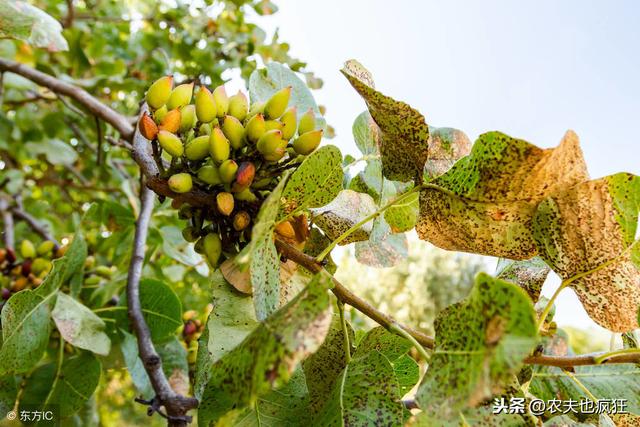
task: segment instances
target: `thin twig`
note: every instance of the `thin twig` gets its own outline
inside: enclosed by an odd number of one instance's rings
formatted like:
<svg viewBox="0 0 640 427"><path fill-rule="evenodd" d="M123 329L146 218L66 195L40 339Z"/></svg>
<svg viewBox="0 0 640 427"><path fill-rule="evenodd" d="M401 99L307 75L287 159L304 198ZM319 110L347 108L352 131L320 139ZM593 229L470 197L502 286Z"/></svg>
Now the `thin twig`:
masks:
<svg viewBox="0 0 640 427"><path fill-rule="evenodd" d="M67 8L67 14L63 23L63 27L65 28L69 28L72 26L74 19L75 10L74 9L73 0L66 0Z"/></svg>
<svg viewBox="0 0 640 427"><path fill-rule="evenodd" d="M45 240L48 240L54 242L56 246L60 246L59 241L50 233L48 229L44 226L35 218L25 211L23 210L21 206L15 206L10 208L11 211L14 217L23 221L37 234Z"/></svg>
<svg viewBox="0 0 640 427"><path fill-rule="evenodd" d="M191 421L191 417L186 415L189 410L197 407L198 403L195 398L183 396L172 389L162 369L162 361L155 349L148 326L143 316L140 300L140 292L139 287L145 255L145 248L150 220L154 202L154 194L147 188L143 186L141 190L141 203L140 214L136 222L135 234L127 282L128 315L137 339L139 354L160 405L166 408L170 426L185 426Z"/></svg>

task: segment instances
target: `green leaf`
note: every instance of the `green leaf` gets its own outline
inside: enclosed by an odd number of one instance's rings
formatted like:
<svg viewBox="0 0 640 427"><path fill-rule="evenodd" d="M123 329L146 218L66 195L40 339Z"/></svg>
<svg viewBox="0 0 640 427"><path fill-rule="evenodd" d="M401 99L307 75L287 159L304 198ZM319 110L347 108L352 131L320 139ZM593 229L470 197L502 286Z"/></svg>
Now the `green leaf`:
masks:
<svg viewBox="0 0 640 427"><path fill-rule="evenodd" d="M51 315L62 337L73 346L106 356L110 350L111 343L109 338L104 331L105 327L104 321L85 306L72 297L59 292L57 296L56 303Z"/></svg>
<svg viewBox="0 0 640 427"><path fill-rule="evenodd" d="M62 141L57 139L51 139L36 143L34 142L29 142L25 144L25 149L27 150L33 155L41 154L45 156L48 162L54 165L63 165L72 166L75 161L77 160L78 156L77 152L69 145Z"/></svg>
<svg viewBox="0 0 640 427"><path fill-rule="evenodd" d="M432 418L447 420L457 419L461 410L477 406L485 400L502 391L505 385L521 367L523 360L537 344L536 316L531 300L525 292L515 285L482 273L477 276L474 288L466 299L449 307L440 313L435 321L436 345L429 367L416 396L421 408Z"/></svg>
<svg viewBox="0 0 640 427"><path fill-rule="evenodd" d="M540 203L533 219L533 236L542 257L562 279L568 280L591 318L603 327L616 332L630 331L639 327L637 315L640 304L640 240L636 240L640 213L640 177L627 173L621 173L582 183L551 196Z"/></svg>
<svg viewBox="0 0 640 427"><path fill-rule="evenodd" d="M6 375L0 378L0 414L5 414L12 410L17 399L18 389L14 375Z"/></svg>
<svg viewBox="0 0 640 427"><path fill-rule="evenodd" d="M251 102L265 102L277 91L288 86L292 86L292 90L289 102L289 106L296 106L298 118L311 108L314 112L316 117L316 128L324 128L326 124L316 103L308 87L293 71L281 64L276 62L271 62L263 69L257 70L252 73L249 80L249 90Z"/></svg>
<svg viewBox="0 0 640 427"><path fill-rule="evenodd" d="M429 183L429 187L422 190L420 197L420 217L416 229L420 238L444 249L469 252L513 259L529 259L538 252L531 233L531 223L537 204L549 195L588 179L586 169L576 134L568 131L556 149L541 149L523 140L513 138L499 132L491 132L481 135L474 145L470 155L461 159L447 172Z"/></svg>
<svg viewBox="0 0 640 427"><path fill-rule="evenodd" d="M18 373L27 372L42 358L48 343L50 331L50 316L52 307L55 301L55 293L43 297L31 290L24 290L13 295L3 306L1 317L3 339L0 351L0 376L10 373Z"/></svg>
<svg viewBox="0 0 640 427"><path fill-rule="evenodd" d="M327 288L330 280L323 275L316 275L306 289L261 324L238 346L229 352L213 365L209 382L205 388L199 408L199 425L207 426L217 421L232 409L240 409L256 402L257 398L266 394L274 387L278 387L287 381L300 361L317 349L325 338L328 331L331 318L331 308Z"/></svg>
<svg viewBox="0 0 640 427"><path fill-rule="evenodd" d="M197 270L199 274L206 277L209 273L209 269L206 262L203 262L203 257L199 254L195 252L193 244L186 241L182 235L181 231L178 227L172 226L165 226L160 228L159 232L162 237L162 249L165 254L175 260L185 265L193 267Z"/></svg>
<svg viewBox="0 0 640 427"><path fill-rule="evenodd" d="M253 298L256 316L259 321L263 321L270 315L277 310L280 304L280 258L271 235L266 235L257 243L252 256L250 271L253 291Z"/></svg>
<svg viewBox="0 0 640 427"><path fill-rule="evenodd" d="M47 48L50 51L61 51L68 50L68 45L62 34L62 27L58 21L40 9L23 1L13 0L0 3L0 38L12 38L25 41L37 47Z"/></svg>
<svg viewBox="0 0 640 427"><path fill-rule="evenodd" d="M286 185L281 198L282 209L278 216L279 220L289 217L307 209L323 206L332 201L342 189L344 173L342 166L342 156L339 149L332 145L326 145L315 151L307 157L291 176Z"/></svg>
<svg viewBox="0 0 640 427"><path fill-rule="evenodd" d="M366 217L372 214L377 210L377 206L371 196L351 190L342 190L333 201L323 207L310 209L312 217L313 223L323 230L329 239L334 240ZM368 240L372 229L372 220L363 225L338 244L343 245L355 242Z"/></svg>
<svg viewBox="0 0 640 427"><path fill-rule="evenodd" d="M424 166L428 158L428 148L429 128L421 114L404 102L397 101L383 94L375 89L371 74L361 64L354 60L346 61L344 68L341 71L360 95L364 98L372 117L379 128L380 140L379 148L381 152L384 176L391 180L405 181L415 180L421 181Z"/></svg>
<svg viewBox="0 0 640 427"><path fill-rule="evenodd" d="M534 303L538 301L542 287L550 271L548 265L539 257L534 257L528 260L517 261L505 259L499 259L496 271L496 277L516 284L526 291Z"/></svg>
<svg viewBox="0 0 640 427"><path fill-rule="evenodd" d="M53 268L40 285L34 292L44 298L54 293L64 284L68 283L76 273L82 269L87 256L87 245L81 230L78 230L63 257L53 261Z"/></svg>
<svg viewBox="0 0 640 427"><path fill-rule="evenodd" d="M363 111L355 120L352 127L352 133L357 147L364 156L379 156L380 152L379 147L380 130L368 111Z"/></svg>
<svg viewBox="0 0 640 427"><path fill-rule="evenodd" d="M409 231L415 227L419 217L419 193L415 193L399 203L392 206L384 212L384 218L393 233L401 233Z"/></svg>
<svg viewBox="0 0 640 427"><path fill-rule="evenodd" d="M373 226L370 239L364 242L357 242L355 245L355 255L357 260L361 263L369 266L382 268L391 267L408 257L408 243L406 235L402 234L393 234L391 229L383 217L378 217L373 222Z"/></svg>
<svg viewBox="0 0 640 427"><path fill-rule="evenodd" d="M358 357L354 357L337 379L331 395L315 421L315 425L367 426L372 425L403 426L404 407L399 399L399 386L392 366L387 358L381 353L377 351L372 351Z"/></svg>
<svg viewBox="0 0 640 427"><path fill-rule="evenodd" d="M308 357L303 363L303 368L309 393L310 405L311 410L315 413L319 412L330 395L336 379L340 376L347 363L345 355L344 335L340 318L339 313L334 313L330 328L325 340L316 352ZM355 335L351 326L347 322L347 327L350 343L355 342Z"/></svg>
<svg viewBox="0 0 640 427"><path fill-rule="evenodd" d="M424 178L428 181L445 173L461 158L469 154L472 146L471 142L465 133L457 129L444 127L445 128L436 128L429 125L429 155L424 170Z"/></svg>
<svg viewBox="0 0 640 427"><path fill-rule="evenodd" d="M120 330L123 336L123 339L120 345L121 352L128 372L135 387L138 392L143 398L148 399L153 398L154 392L145 369L142 360L138 357L139 354L136 337L124 330Z"/></svg>
<svg viewBox="0 0 640 427"><path fill-rule="evenodd" d="M60 418L67 418L77 412L92 395L97 387L101 376L101 364L91 353L85 353L80 356L65 359L58 374L56 363L51 363L38 367L27 380L20 403L20 410L33 410L37 408L43 410L55 405Z"/></svg>
<svg viewBox="0 0 640 427"><path fill-rule="evenodd" d="M150 330L152 339L155 343L159 343L169 339L173 336L177 328L182 325L182 308L180 300L173 290L163 282L153 279L142 279L140 282L140 302L143 316ZM129 321L127 311L127 298L126 293L123 293L118 306L105 309L100 311L101 317L110 317L115 318L118 328L129 330Z"/></svg>

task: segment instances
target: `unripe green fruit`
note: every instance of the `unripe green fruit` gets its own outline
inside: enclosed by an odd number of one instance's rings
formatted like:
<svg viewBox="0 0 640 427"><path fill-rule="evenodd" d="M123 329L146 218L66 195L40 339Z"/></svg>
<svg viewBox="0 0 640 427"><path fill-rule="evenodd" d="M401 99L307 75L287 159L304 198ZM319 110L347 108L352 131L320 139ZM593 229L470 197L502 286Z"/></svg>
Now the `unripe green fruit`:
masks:
<svg viewBox="0 0 640 427"><path fill-rule="evenodd" d="M181 115L180 127L179 129L181 133L185 133L194 128L197 122L196 111L196 107L191 104L183 106L180 111Z"/></svg>
<svg viewBox="0 0 640 427"><path fill-rule="evenodd" d="M268 154L264 154L263 156L266 161L271 162L276 162L278 161L284 157L286 153L286 148L282 147L283 146L278 146L274 151Z"/></svg>
<svg viewBox="0 0 640 427"><path fill-rule="evenodd" d="M185 204L179 208L178 215L179 219L185 220L187 219L191 219L193 216L193 210L191 206Z"/></svg>
<svg viewBox="0 0 640 427"><path fill-rule="evenodd" d="M102 265L96 266L95 273L98 274L98 275L108 279L112 277L113 273L113 271L110 267Z"/></svg>
<svg viewBox="0 0 640 427"><path fill-rule="evenodd" d="M266 103L261 101L259 101L251 104L251 105L248 116L253 116L257 114L263 114Z"/></svg>
<svg viewBox="0 0 640 427"><path fill-rule="evenodd" d="M220 118L224 117L227 113L229 108L229 99L226 93L225 87L221 85L215 88L213 92L213 95L216 106L216 116Z"/></svg>
<svg viewBox="0 0 640 427"><path fill-rule="evenodd" d="M199 169L197 175L199 179L206 183L210 185L214 185L221 184L222 182L218 169L218 168L212 165L205 165Z"/></svg>
<svg viewBox="0 0 640 427"><path fill-rule="evenodd" d="M201 135L210 135L212 131L212 128L210 124L208 123L204 123L199 127L198 134Z"/></svg>
<svg viewBox="0 0 640 427"><path fill-rule="evenodd" d="M187 159L196 161L197 160L201 160L205 158L209 155L210 139L210 135L205 135L194 138L186 144L185 150L185 154Z"/></svg>
<svg viewBox="0 0 640 427"><path fill-rule="evenodd" d="M200 254L204 254L204 238L199 238L194 245L194 250L195 252Z"/></svg>
<svg viewBox="0 0 640 427"><path fill-rule="evenodd" d="M34 258L36 255L36 249L32 242L26 239L21 242L20 248L20 252L23 258L27 259L30 258Z"/></svg>
<svg viewBox="0 0 640 427"><path fill-rule="evenodd" d="M53 241L47 240L41 243L37 248L37 254L41 256L46 255L50 255L55 247L55 243Z"/></svg>
<svg viewBox="0 0 640 427"><path fill-rule="evenodd" d="M266 126L265 122L264 117L260 112L253 117L249 121L246 126L245 130L247 139L254 143L258 141L266 131Z"/></svg>
<svg viewBox="0 0 640 427"><path fill-rule="evenodd" d="M192 179L190 174L186 173L179 173L171 176L168 181L169 188L173 191L177 193L186 193L192 189Z"/></svg>
<svg viewBox="0 0 640 427"><path fill-rule="evenodd" d="M257 147L258 151L264 155L268 155L274 153L279 146L282 140L282 132L279 130L271 130L264 133L262 137L258 140Z"/></svg>
<svg viewBox="0 0 640 427"><path fill-rule="evenodd" d="M220 128L214 128L210 136L210 153L213 160L217 163L221 163L229 158L230 152L230 144L228 140Z"/></svg>
<svg viewBox="0 0 640 427"><path fill-rule="evenodd" d="M250 215L245 211L240 211L234 215L233 222L233 227L236 231L240 231L246 228L249 224L251 220Z"/></svg>
<svg viewBox="0 0 640 427"><path fill-rule="evenodd" d="M99 284L102 280L101 276L93 275L84 280L84 284L87 286L95 286Z"/></svg>
<svg viewBox="0 0 640 427"><path fill-rule="evenodd" d="M316 123L315 114L312 108L308 110L302 115L299 122L298 129L299 135L301 135L311 131L315 129Z"/></svg>
<svg viewBox="0 0 640 427"><path fill-rule="evenodd" d="M194 84L192 83L178 85L172 92L167 102L167 108L170 110L182 107L190 103L192 98Z"/></svg>
<svg viewBox="0 0 640 427"><path fill-rule="evenodd" d="M202 238L203 244L203 252L212 268L216 268L218 264L219 259L222 253L222 243L220 237L216 234L210 233Z"/></svg>
<svg viewBox="0 0 640 427"><path fill-rule="evenodd" d="M220 177L223 183L231 183L235 178L238 167L237 163L233 160L227 159L220 165L219 172Z"/></svg>
<svg viewBox="0 0 640 427"><path fill-rule="evenodd" d="M188 242L195 242L198 238L199 230L198 230L194 227L187 227L182 230L182 235L184 239Z"/></svg>
<svg viewBox="0 0 640 427"><path fill-rule="evenodd" d="M314 151L319 145L321 141L323 131L321 129L308 132L301 135L294 141L293 146L296 153L303 155L307 155Z"/></svg>
<svg viewBox="0 0 640 427"><path fill-rule="evenodd" d="M159 130L164 130L172 133L176 133L179 130L181 121L181 115L180 110L174 109L169 111L165 114L159 127Z"/></svg>
<svg viewBox="0 0 640 427"><path fill-rule="evenodd" d="M43 258L36 258L31 265L31 272L35 275L37 276L46 271L48 273L52 267L52 263L48 260Z"/></svg>
<svg viewBox="0 0 640 427"><path fill-rule="evenodd" d="M251 187L255 189L261 189L267 187L271 184L273 180L271 177L267 177L252 183Z"/></svg>
<svg viewBox="0 0 640 427"><path fill-rule="evenodd" d="M247 115L249 106L248 100L246 96L240 91L235 95L231 96L229 99L229 103L228 114L234 117L240 121L244 120Z"/></svg>
<svg viewBox="0 0 640 427"><path fill-rule="evenodd" d="M232 212L234 208L234 197L231 193L225 192L221 192L216 195L216 205L219 211L222 215L229 216Z"/></svg>
<svg viewBox="0 0 640 427"><path fill-rule="evenodd" d="M291 93L292 87L288 86L276 92L266 103L264 109L265 117L268 119L275 119L281 116L285 111L288 105Z"/></svg>
<svg viewBox="0 0 640 427"><path fill-rule="evenodd" d="M231 146L235 149L240 149L244 144L244 136L245 130L240 121L236 117L229 115L225 116L223 121L222 128L224 134L230 142Z"/></svg>
<svg viewBox="0 0 640 427"><path fill-rule="evenodd" d="M297 125L297 110L295 106L290 108L284 113L280 119L280 121L283 125L281 129L283 133L282 138L286 140L291 139L294 135L296 131Z"/></svg>
<svg viewBox="0 0 640 427"><path fill-rule="evenodd" d="M282 130L283 126L282 122L278 120L268 120L266 121L265 122L265 127L266 131L275 130Z"/></svg>
<svg viewBox="0 0 640 427"><path fill-rule="evenodd" d="M90 269L94 267L96 261L94 256L90 255L85 259L84 266L85 269Z"/></svg>
<svg viewBox="0 0 640 427"><path fill-rule="evenodd" d="M195 104L196 112L198 120L204 123L208 123L212 121L216 116L217 110L213 95L205 86L201 86L195 97Z"/></svg>
<svg viewBox="0 0 640 427"><path fill-rule="evenodd" d="M247 188L235 194L234 195L235 199L241 201L251 202L255 202L259 200L258 199L249 188Z"/></svg>
<svg viewBox="0 0 640 427"><path fill-rule="evenodd" d="M179 157L183 155L184 149L182 142L177 136L172 133L165 130L160 130L157 137L160 145L165 151L173 157Z"/></svg>
<svg viewBox="0 0 640 427"><path fill-rule="evenodd" d="M162 107L158 109L153 113L153 117L154 121L158 124L161 124L164 118L168 112L166 105L163 105Z"/></svg>
<svg viewBox="0 0 640 427"><path fill-rule="evenodd" d="M154 109L158 109L164 105L169 99L172 92L173 78L172 76L166 76L160 78L153 83L149 88L146 95L146 101L149 106Z"/></svg>

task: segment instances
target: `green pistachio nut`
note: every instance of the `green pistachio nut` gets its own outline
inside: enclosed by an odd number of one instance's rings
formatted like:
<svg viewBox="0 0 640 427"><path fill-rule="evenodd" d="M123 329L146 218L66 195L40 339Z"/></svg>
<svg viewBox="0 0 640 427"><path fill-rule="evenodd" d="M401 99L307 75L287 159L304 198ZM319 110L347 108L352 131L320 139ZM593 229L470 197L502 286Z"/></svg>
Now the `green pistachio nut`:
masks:
<svg viewBox="0 0 640 427"><path fill-rule="evenodd" d="M214 128L210 136L210 147L209 147L211 156L214 161L219 164L228 159L230 154L230 145L229 141L224 134L220 128Z"/></svg>
<svg viewBox="0 0 640 427"><path fill-rule="evenodd" d="M169 99L172 92L173 80L173 76L164 76L155 81L149 88L146 95L146 101L149 106L155 110L160 108L167 103Z"/></svg>
<svg viewBox="0 0 640 427"><path fill-rule="evenodd" d="M105 278L108 279L112 277L114 271L109 267L104 265L100 265L95 268L95 273L100 276Z"/></svg>
<svg viewBox="0 0 640 427"><path fill-rule="evenodd" d="M264 154L263 156L266 161L271 162L276 162L283 158L285 156L286 152L286 148L282 147L283 146L278 146L274 151L268 154Z"/></svg>
<svg viewBox="0 0 640 427"><path fill-rule="evenodd" d="M265 127L266 131L274 130L282 130L283 128L283 124L281 121L277 120L269 120L265 121Z"/></svg>
<svg viewBox="0 0 640 427"><path fill-rule="evenodd" d="M180 157L184 152L184 147L179 137L172 133L165 130L160 130L157 135L158 141L161 147L169 154L173 157Z"/></svg>
<svg viewBox="0 0 640 427"><path fill-rule="evenodd" d="M55 246L54 242L50 240L44 240L37 248L37 254L41 256L47 255L51 254Z"/></svg>
<svg viewBox="0 0 640 427"><path fill-rule="evenodd" d="M36 258L31 265L31 271L34 275L38 276L45 271L48 272L50 271L52 267L52 263L48 260L43 258Z"/></svg>
<svg viewBox="0 0 640 427"><path fill-rule="evenodd" d="M220 165L219 172L220 177L223 183L231 183L235 178L238 170L238 166L236 162L231 159L227 159Z"/></svg>
<svg viewBox="0 0 640 427"><path fill-rule="evenodd" d="M197 122L196 111L196 107L191 104L183 106L180 111L181 113L181 118L179 130L181 133L185 133L191 130L195 127Z"/></svg>
<svg viewBox="0 0 640 427"><path fill-rule="evenodd" d="M179 219L184 220L191 219L193 216L193 209L190 205L184 204L179 208L178 215Z"/></svg>
<svg viewBox="0 0 640 427"><path fill-rule="evenodd" d="M34 245L30 240L26 239L22 241L20 247L20 252L23 258L27 259L35 257L37 253L36 249Z"/></svg>
<svg viewBox="0 0 640 427"><path fill-rule="evenodd" d="M187 173L179 173L171 176L168 181L169 188L173 191L177 193L185 193L191 190L193 185L191 175Z"/></svg>
<svg viewBox="0 0 640 427"><path fill-rule="evenodd" d="M167 102L167 108L170 110L183 107L191 102L193 91L194 83L185 83L187 84L182 84L173 89L169 98Z"/></svg>
<svg viewBox="0 0 640 427"><path fill-rule="evenodd" d="M200 254L204 254L204 238L199 238L194 245L194 248L195 252Z"/></svg>
<svg viewBox="0 0 640 427"><path fill-rule="evenodd" d="M268 155L274 153L280 145L282 141L282 131L278 130L271 130L264 133L260 138L257 143L257 147L258 151L264 155Z"/></svg>
<svg viewBox="0 0 640 427"><path fill-rule="evenodd" d="M218 210L222 215L229 216L233 212L234 206L234 197L231 193L225 192L221 192L216 195L216 205Z"/></svg>
<svg viewBox="0 0 640 427"><path fill-rule="evenodd" d="M185 155L187 159L195 161L204 159L209 155L210 139L210 135L205 135L194 138L186 144L185 151Z"/></svg>
<svg viewBox="0 0 640 427"><path fill-rule="evenodd" d="M249 106L248 100L246 96L239 90L238 93L234 95L229 98L229 103L228 114L234 117L240 121L243 121L247 115Z"/></svg>
<svg viewBox="0 0 640 427"><path fill-rule="evenodd" d="M321 141L323 131L321 129L304 133L294 140L293 147L296 152L301 155L307 155L314 151L319 145Z"/></svg>
<svg viewBox="0 0 640 427"><path fill-rule="evenodd" d="M230 115L224 116L222 127L222 131L229 141L233 149L240 149L244 144L244 138L245 130L240 121L235 117Z"/></svg>
<svg viewBox="0 0 640 427"><path fill-rule="evenodd" d="M210 135L212 131L212 127L211 124L207 123L203 123L199 128L198 131L198 135Z"/></svg>
<svg viewBox="0 0 640 427"><path fill-rule="evenodd" d="M213 233L209 233L201 239L204 242L202 247L204 254L212 268L216 268L218 264L220 257L222 253L222 243L220 238L218 234Z"/></svg>
<svg viewBox="0 0 640 427"><path fill-rule="evenodd" d="M199 231L199 230L194 227L189 226L189 227L184 228L182 231L182 235L184 239L188 242L194 242L198 239Z"/></svg>
<svg viewBox="0 0 640 427"><path fill-rule="evenodd" d="M268 119L275 119L280 117L285 111L288 105L291 94L292 89L291 85L276 92L266 103L264 109L265 117Z"/></svg>
<svg viewBox="0 0 640 427"><path fill-rule="evenodd" d="M297 127L297 110L295 106L290 108L284 113L280 119L280 121L283 125L281 129L283 133L282 138L286 140L291 139L294 135L296 131Z"/></svg>
<svg viewBox="0 0 640 427"><path fill-rule="evenodd" d="M226 93L226 91L223 85L214 88L213 95L216 106L216 115L219 119L223 117L227 114L229 107L229 99Z"/></svg>
<svg viewBox="0 0 640 427"><path fill-rule="evenodd" d="M305 112L301 117L298 126L298 131L299 135L301 135L311 131L315 129L316 123L315 114L311 108Z"/></svg>
<svg viewBox="0 0 640 427"><path fill-rule="evenodd" d="M258 199L252 191L248 188L247 188L243 190L234 194L235 199L239 201L251 202L255 202L259 200Z"/></svg>
<svg viewBox="0 0 640 427"><path fill-rule="evenodd" d="M263 114L266 103L261 101L257 101L259 102L253 102L251 105L248 115L249 116L251 117L257 114Z"/></svg>
<svg viewBox="0 0 640 427"><path fill-rule="evenodd" d="M245 131L247 139L252 143L256 143L262 136L266 131L266 127L265 120L263 114L259 113L252 117L249 121L246 126Z"/></svg>
<svg viewBox="0 0 640 427"><path fill-rule="evenodd" d="M99 276L95 275L92 275L85 279L84 284L86 286L95 286L99 284L103 279Z"/></svg>
<svg viewBox="0 0 640 427"><path fill-rule="evenodd" d="M211 165L205 165L200 168L197 173L197 177L202 181L210 185L214 185L221 184L222 182L219 172L218 167Z"/></svg>
<svg viewBox="0 0 640 427"><path fill-rule="evenodd" d="M163 105L162 107L156 110L153 114L153 118L156 123L157 124L161 124L164 118L168 112L166 105Z"/></svg>
<svg viewBox="0 0 640 427"><path fill-rule="evenodd" d="M217 114L217 110L214 98L212 93L204 86L200 86L200 90L196 93L195 100L196 115L198 120L204 123L208 123L214 120Z"/></svg>

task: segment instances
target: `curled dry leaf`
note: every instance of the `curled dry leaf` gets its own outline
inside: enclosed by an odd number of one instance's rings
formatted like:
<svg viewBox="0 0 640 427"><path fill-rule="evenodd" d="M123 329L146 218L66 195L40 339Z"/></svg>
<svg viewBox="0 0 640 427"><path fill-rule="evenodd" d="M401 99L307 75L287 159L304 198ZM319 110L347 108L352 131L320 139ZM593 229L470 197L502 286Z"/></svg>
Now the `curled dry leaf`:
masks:
<svg viewBox="0 0 640 427"><path fill-rule="evenodd" d="M364 99L371 115L380 130L380 150L384 175L387 179L400 181L421 180L423 169L429 155L428 150L429 128L422 114L404 102L398 101L379 92L375 88L371 74L358 62L354 60L348 60L341 71L349 81L354 88Z"/></svg>
<svg viewBox="0 0 640 427"><path fill-rule="evenodd" d="M640 306L640 245L636 237L640 207L640 177L625 172L607 177L582 183L546 199L538 207L533 222L533 234L541 255L545 260L575 291L591 318L605 328L618 332L628 331L638 327L637 313Z"/></svg>
<svg viewBox="0 0 640 427"><path fill-rule="evenodd" d="M342 190L332 202L323 207L310 210L315 224L324 231L326 235L329 239L334 240L366 217L375 212L377 208L374 200L370 195L350 190ZM372 222L368 221L339 244L344 245L355 242L364 241L368 240L372 229Z"/></svg>
<svg viewBox="0 0 640 427"><path fill-rule="evenodd" d="M513 259L529 259L538 252L531 233L531 221L538 203L548 196L587 179L586 167L576 134L568 130L557 149L541 149L523 140L514 138L499 132L492 132L481 135L474 145L470 155L457 162L449 171L432 181L429 187L420 192L420 216L416 229L420 238L428 241L443 249L470 252Z"/></svg>

